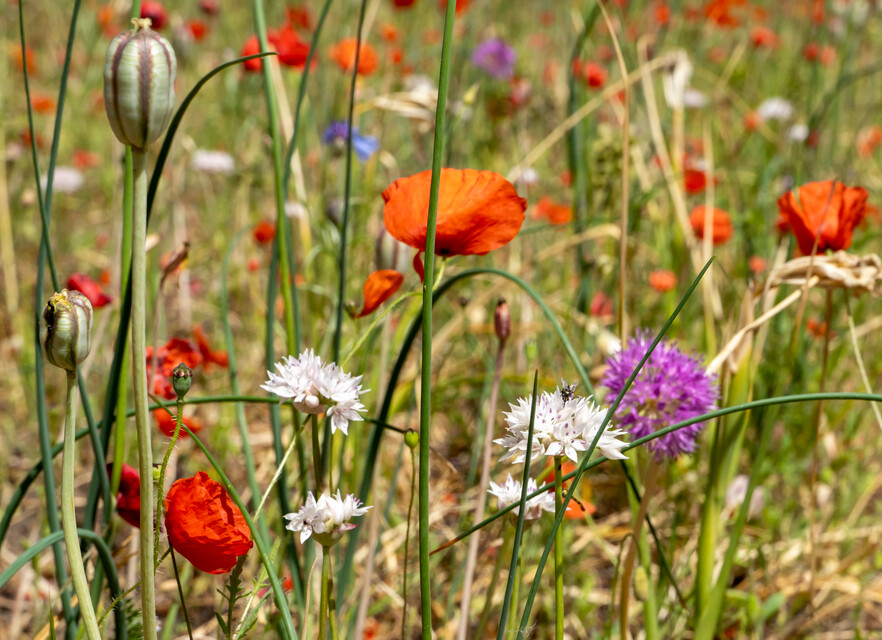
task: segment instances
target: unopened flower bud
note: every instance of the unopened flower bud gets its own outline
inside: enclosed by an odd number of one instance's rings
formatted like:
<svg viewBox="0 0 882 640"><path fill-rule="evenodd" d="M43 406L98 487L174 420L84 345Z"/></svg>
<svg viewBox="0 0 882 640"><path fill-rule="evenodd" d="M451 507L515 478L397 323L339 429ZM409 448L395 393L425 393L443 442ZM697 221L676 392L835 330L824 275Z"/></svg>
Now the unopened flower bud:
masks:
<svg viewBox="0 0 882 640"><path fill-rule="evenodd" d="M178 400L182 400L186 395L190 388L193 374L192 369L182 362L173 369L172 374L172 386L177 396Z"/></svg>
<svg viewBox="0 0 882 640"><path fill-rule="evenodd" d="M504 299L500 299L497 304L494 316L494 326L496 335L500 343L504 343L510 335L511 331L511 321L510 312L507 304Z"/></svg>
<svg viewBox="0 0 882 640"><path fill-rule="evenodd" d="M55 293L44 308L40 332L41 340L48 362L69 372L75 371L78 365L85 360L91 349L91 341L93 309L89 299L79 291L63 289L60 293Z"/></svg>
<svg viewBox="0 0 882 640"><path fill-rule="evenodd" d="M416 430L408 429L405 433L404 437L405 443L411 450L415 449L419 444L419 434Z"/></svg>
<svg viewBox="0 0 882 640"><path fill-rule="evenodd" d="M150 29L150 19L133 20L134 29L116 36L111 42L106 55L104 71L104 87L105 109L113 132L123 144L141 150L145 149L162 135L171 118L174 105L174 84L176 69L176 58L173 48L165 38Z"/></svg>

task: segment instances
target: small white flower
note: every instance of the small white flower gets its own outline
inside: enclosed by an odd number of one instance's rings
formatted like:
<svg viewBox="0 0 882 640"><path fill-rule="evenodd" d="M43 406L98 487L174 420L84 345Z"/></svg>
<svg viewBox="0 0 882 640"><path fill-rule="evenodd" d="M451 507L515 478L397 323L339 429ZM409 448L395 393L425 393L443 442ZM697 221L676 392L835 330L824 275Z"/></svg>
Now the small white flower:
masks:
<svg viewBox="0 0 882 640"><path fill-rule="evenodd" d="M229 175L233 173L235 169L235 162L233 156L228 153L222 151L197 149L194 153L191 162L191 167L194 171L224 175Z"/></svg>
<svg viewBox="0 0 882 640"><path fill-rule="evenodd" d="M685 105L685 95L689 85L693 72L693 67L687 53L681 50L676 53L676 57L674 62L667 72L662 77L662 86L665 99L669 106L673 109L683 108Z"/></svg>
<svg viewBox="0 0 882 640"><path fill-rule="evenodd" d="M82 172L75 168L64 166L56 166L53 176L53 191L57 193L70 194L74 193L82 187L85 181ZM48 181L47 176L41 176L41 186L45 191Z"/></svg>
<svg viewBox="0 0 882 640"><path fill-rule="evenodd" d="M348 435L348 422L364 420L358 413L366 410L358 398L363 391L360 384L362 376L353 377L339 369L335 363L324 365L321 359L310 349L302 353L298 359L288 355L281 363L276 363L277 373L268 372L269 380L261 388L277 395L283 399L290 399L297 410L309 414L317 414L326 413L331 420L332 433L339 430Z"/></svg>
<svg viewBox="0 0 882 640"><path fill-rule="evenodd" d="M520 503L522 488L521 482L512 478L509 473L505 484L499 485L491 481L488 492L497 498L498 509L502 509L512 504ZM535 520L541 516L542 511L554 512L555 506L553 493L547 492L526 501L526 510L524 520ZM538 488L535 478L529 478L527 488L528 494L536 492ZM518 508L512 512L518 515Z"/></svg>
<svg viewBox="0 0 882 640"><path fill-rule="evenodd" d="M354 523L350 522L352 518L362 516L373 507L369 506L362 506L360 500L350 493L344 499L338 489L335 495L331 496L323 493L317 501L312 492L308 493L307 501L298 512L287 514L283 517L289 521L285 528L295 532L300 532L300 540L302 544L314 534L321 544L329 546L338 540L339 534L357 527Z"/></svg>
<svg viewBox="0 0 882 640"><path fill-rule="evenodd" d="M708 97L702 92L693 88L687 88L683 95L683 107L689 109L700 109L706 107L708 103Z"/></svg>
<svg viewBox="0 0 882 640"><path fill-rule="evenodd" d="M802 123L798 123L791 126L787 131L787 135L790 140L796 142L804 142L809 137L810 131L808 126Z"/></svg>
<svg viewBox="0 0 882 640"><path fill-rule="evenodd" d="M787 100L781 97L773 97L767 99L758 106L756 113L764 120L775 120L784 121L790 119L793 115L794 109L791 103Z"/></svg>
<svg viewBox="0 0 882 640"><path fill-rule="evenodd" d="M289 218L296 219L302 219L308 216L308 211L304 205L300 202L291 200L285 203L284 208L285 215Z"/></svg>

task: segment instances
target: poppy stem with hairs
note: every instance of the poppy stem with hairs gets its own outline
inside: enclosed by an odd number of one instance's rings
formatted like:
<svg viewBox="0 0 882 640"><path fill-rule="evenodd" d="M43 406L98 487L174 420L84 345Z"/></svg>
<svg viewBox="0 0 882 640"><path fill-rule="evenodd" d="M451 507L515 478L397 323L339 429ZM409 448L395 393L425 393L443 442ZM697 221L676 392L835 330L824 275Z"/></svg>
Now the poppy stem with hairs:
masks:
<svg viewBox="0 0 882 640"><path fill-rule="evenodd" d="M426 256L424 270L422 318L422 347L419 458L419 551L422 636L428 638L432 636L431 604L431 583L429 567L430 556L428 524L429 496L429 464L430 442L432 330L432 309L435 260L435 242L437 215L445 125L445 114L450 72L450 63L456 2L448 1L446 7L445 22L440 65L438 97L437 101L433 149L433 161L426 235Z"/></svg>
<svg viewBox="0 0 882 640"><path fill-rule="evenodd" d="M562 537L563 527L561 526L556 530L554 545L555 595L555 640L562 640L564 632L563 573L563 541ZM560 456L555 456L554 461L555 514L567 509L563 506L562 485L562 468Z"/></svg>
<svg viewBox="0 0 882 640"><path fill-rule="evenodd" d="M145 640L156 640L154 558L153 467L151 437L148 418L147 375L145 354L146 350L146 241L147 195L147 150L132 148L134 181L133 186L132 263L132 353L134 404L139 464L140 486L140 569L142 584L141 602Z"/></svg>
<svg viewBox="0 0 882 640"><path fill-rule="evenodd" d="M67 372L66 414L64 426L64 443L62 464L61 507L62 526L74 589L77 596L87 638L91 640L100 640L101 637L94 608L91 599L89 586L85 573L79 542L74 504L74 469L76 461L75 450L76 437L75 428L77 397L77 374L76 369Z"/></svg>

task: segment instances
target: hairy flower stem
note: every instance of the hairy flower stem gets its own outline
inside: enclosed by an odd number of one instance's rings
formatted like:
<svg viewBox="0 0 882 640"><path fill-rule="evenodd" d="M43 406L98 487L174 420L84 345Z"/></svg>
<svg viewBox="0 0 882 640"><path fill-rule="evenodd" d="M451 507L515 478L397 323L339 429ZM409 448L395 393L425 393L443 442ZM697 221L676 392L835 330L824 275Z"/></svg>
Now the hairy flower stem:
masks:
<svg viewBox="0 0 882 640"><path fill-rule="evenodd" d="M322 546L322 552L323 556L322 561L321 587L320 594L319 623L318 640L327 640L328 601L329 583L329 548L326 546Z"/></svg>
<svg viewBox="0 0 882 640"><path fill-rule="evenodd" d="M482 461L481 475L478 487L474 521L478 522L484 519L486 500L491 464L491 449L493 438L498 395L501 378L505 340L499 340L494 376L489 400ZM470 538L463 584L458 640L465 640L467 636L472 582L477 559L480 532L477 532Z"/></svg>
<svg viewBox="0 0 882 640"><path fill-rule="evenodd" d="M141 608L145 640L156 640L154 559L153 546L154 517L153 508L153 464L148 412L147 376L145 355L146 341L146 248L147 186L147 151L132 149L134 182L133 191L132 272L132 353L135 419L139 458L140 490L140 570L142 583Z"/></svg>
<svg viewBox="0 0 882 640"><path fill-rule="evenodd" d="M554 553L555 601L555 640L562 640L564 632L563 573L563 550L562 527L558 527L555 534ZM555 471L554 475L555 495L555 515L557 516L563 508L562 483L562 470L561 457L557 455L554 459Z"/></svg>
<svg viewBox="0 0 882 640"><path fill-rule="evenodd" d="M154 567L158 567L159 540L161 525L163 519L165 484L165 477L168 463L172 452L180 435L183 411L183 396L177 399L177 408L176 423L172 438L167 448L160 468L158 485L159 489L157 500L156 513L156 520L157 524L154 539Z"/></svg>
<svg viewBox="0 0 882 640"><path fill-rule="evenodd" d="M402 594L403 604L401 630L401 638L408 637L406 633L408 601L408 569L409 547L414 499L417 488L417 455L414 449L410 448L412 467L410 493L407 516L405 543L404 546L403 579Z"/></svg>
<svg viewBox="0 0 882 640"><path fill-rule="evenodd" d="M619 612L621 637L625 640L629 637L628 626L628 603L637 551L650 499L655 491L660 467L654 457L649 460L646 476L643 497L640 503L635 517L633 533L630 546L625 561L622 574ZM644 616L644 621L647 640L658 638L657 622L654 617ZM650 589L654 588L651 584Z"/></svg>
<svg viewBox="0 0 882 640"><path fill-rule="evenodd" d="M77 596L87 638L91 640L100 640L101 637L85 573L79 542L74 504L74 487L75 449L76 438L75 429L77 394L77 372L74 370L67 373L66 414L64 428L64 438L62 468L61 499L61 510L62 526L73 585Z"/></svg>

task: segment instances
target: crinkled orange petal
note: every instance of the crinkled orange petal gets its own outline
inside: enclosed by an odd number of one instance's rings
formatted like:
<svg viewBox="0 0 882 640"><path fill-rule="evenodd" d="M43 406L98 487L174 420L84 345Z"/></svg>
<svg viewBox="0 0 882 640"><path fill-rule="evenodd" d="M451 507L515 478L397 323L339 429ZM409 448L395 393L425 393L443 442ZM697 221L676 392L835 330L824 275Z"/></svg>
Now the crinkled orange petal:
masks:
<svg viewBox="0 0 882 640"><path fill-rule="evenodd" d="M721 209L713 208L711 216L712 241L714 245L722 244L728 241L732 236L734 232L729 214ZM692 211L690 215L690 222L694 232L699 239L703 239L704 235L705 213L706 209L705 205L698 205Z"/></svg>
<svg viewBox="0 0 882 640"><path fill-rule="evenodd" d="M524 220L526 201L518 196L514 187L499 174L491 171L463 170L446 168L441 170L436 236L435 254L442 256L463 255L483 255L508 243L517 235ZM430 187L432 171L425 171L415 175L397 180L382 193L385 202L384 221L387 229L393 237L421 251L425 250Z"/></svg>
<svg viewBox="0 0 882 640"><path fill-rule="evenodd" d="M422 254L421 252L417 252L414 256L412 263L413 267L419 278L421 283L424 282L424 278L425 272L424 265L421 258Z"/></svg>
<svg viewBox="0 0 882 640"><path fill-rule="evenodd" d="M806 255L811 254L817 240L817 252L821 253L827 250L844 250L850 247L854 228L864 217L866 210L867 191L861 187L847 187L842 183L830 181L808 183L800 187L796 194L789 192L779 198L778 203L780 214L788 220L796 238L800 251Z"/></svg>
<svg viewBox="0 0 882 640"><path fill-rule="evenodd" d="M356 317L363 317L370 314L399 290L404 278L402 274L394 270L378 270L369 275L364 285L363 291L364 301L363 307Z"/></svg>

